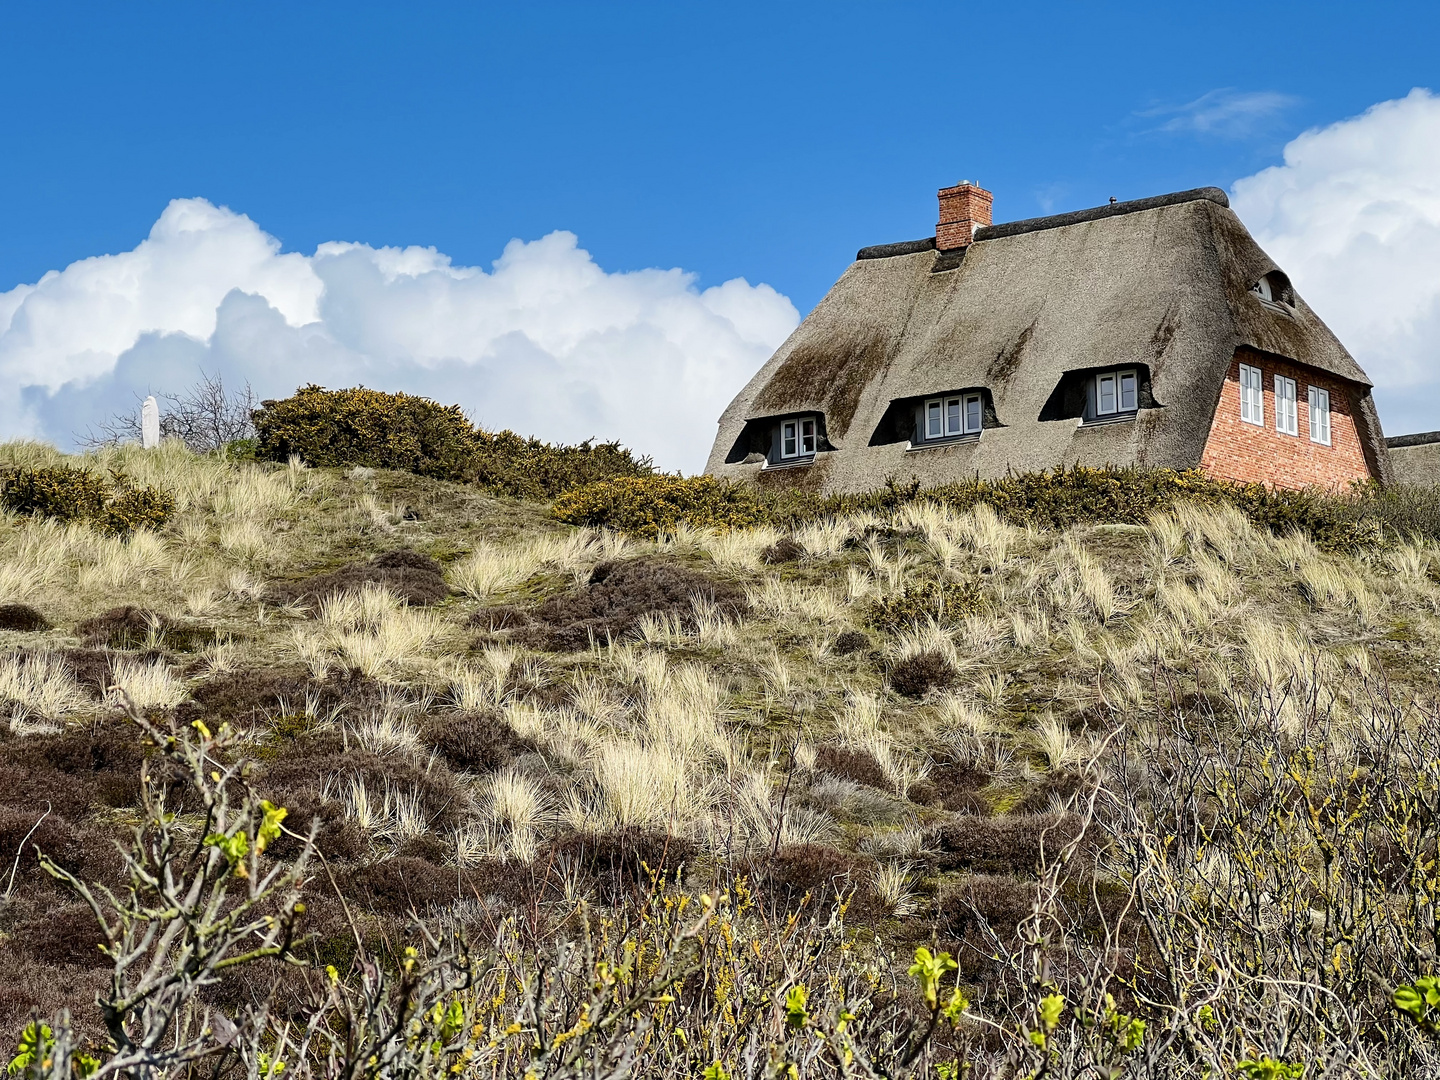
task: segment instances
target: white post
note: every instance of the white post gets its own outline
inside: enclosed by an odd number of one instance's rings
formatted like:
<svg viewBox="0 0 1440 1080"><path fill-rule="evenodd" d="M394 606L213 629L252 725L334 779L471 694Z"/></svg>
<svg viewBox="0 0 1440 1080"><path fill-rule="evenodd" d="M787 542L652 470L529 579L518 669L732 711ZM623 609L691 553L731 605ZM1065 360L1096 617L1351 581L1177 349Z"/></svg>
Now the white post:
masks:
<svg viewBox="0 0 1440 1080"><path fill-rule="evenodd" d="M147 396L143 403L141 413L141 424L142 446L146 449L152 449L158 447L160 439L160 420L157 399L153 396Z"/></svg>

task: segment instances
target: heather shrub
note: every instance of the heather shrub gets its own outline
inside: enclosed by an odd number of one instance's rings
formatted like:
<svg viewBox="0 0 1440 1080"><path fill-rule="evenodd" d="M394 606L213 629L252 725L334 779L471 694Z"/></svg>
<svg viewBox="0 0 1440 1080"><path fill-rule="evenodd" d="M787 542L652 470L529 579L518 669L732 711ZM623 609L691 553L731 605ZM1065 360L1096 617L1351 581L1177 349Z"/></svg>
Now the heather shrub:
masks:
<svg viewBox="0 0 1440 1080"><path fill-rule="evenodd" d="M762 554L761 561L767 565L773 565L799 561L804 558L806 552L802 545L797 542L793 536L786 535L766 549Z"/></svg>
<svg viewBox="0 0 1440 1080"><path fill-rule="evenodd" d="M866 786L888 790L891 785L880 765L870 752L827 743L818 747L816 755L816 767L829 774Z"/></svg>
<svg viewBox="0 0 1440 1080"><path fill-rule="evenodd" d="M1050 814L1046 815L1019 815L996 818L970 816L957 818L939 828L934 837L934 862L940 870L969 870L989 873L1034 874L1044 859L1054 860L1063 847L1075 839L1081 831L1081 819L1070 815Z"/></svg>
<svg viewBox="0 0 1440 1080"><path fill-rule="evenodd" d="M840 895L847 894L862 884L870 865L866 859L824 845L802 844L784 847L767 859L756 861L753 871L757 884L793 905L808 894L817 905L823 905Z"/></svg>
<svg viewBox="0 0 1440 1080"><path fill-rule="evenodd" d="M764 523L766 515L758 493L751 488L705 476L685 477L663 475L612 479L589 484L564 493L555 502L552 512L557 519L573 524L612 528L652 538L681 524L702 529L748 528Z"/></svg>
<svg viewBox="0 0 1440 1080"><path fill-rule="evenodd" d="M43 467L21 467L8 476L0 493L0 503L7 511L54 519L63 522L87 522L104 534L125 537L140 529L159 529L176 509L172 493L156 487L137 487L124 473L114 472L108 479L88 469L60 465Z"/></svg>
<svg viewBox="0 0 1440 1080"><path fill-rule="evenodd" d="M332 572L292 582L276 583L268 591L269 598L278 603L301 603L317 609L326 598L348 591L359 591L366 585L377 585L387 590L408 606L427 606L437 603L451 595L440 564L420 553L405 548L385 553L365 563L352 563Z"/></svg>
<svg viewBox="0 0 1440 1080"><path fill-rule="evenodd" d="M534 751L535 747L531 741L521 738L499 715L477 712L462 712L433 719L421 734L424 742L454 768L476 774L492 773L508 765L517 755Z"/></svg>
<svg viewBox="0 0 1440 1080"><path fill-rule="evenodd" d="M696 852L695 843L683 837L633 826L602 833L577 832L558 838L547 846L540 860L548 864L567 866L600 887L652 886L658 878L676 873Z"/></svg>
<svg viewBox="0 0 1440 1080"><path fill-rule="evenodd" d="M77 625L74 632L88 648L134 649L163 647L178 651L192 651L214 641L214 630L206 627L187 625L161 613L131 605L124 605L106 611Z"/></svg>
<svg viewBox="0 0 1440 1080"><path fill-rule="evenodd" d="M989 802L980 792L990 783L991 777L983 768L973 764L936 763L924 779L910 787L909 796L913 802L923 805L938 805L949 811L978 816L988 816Z"/></svg>
<svg viewBox="0 0 1440 1080"><path fill-rule="evenodd" d="M944 689L953 684L957 673L949 661L938 652L926 651L896 661L891 667L888 675L891 686L899 693L907 697L920 698L933 689Z"/></svg>
<svg viewBox="0 0 1440 1080"><path fill-rule="evenodd" d="M692 625L695 600L707 601L728 614L744 608L743 596L733 585L713 579L667 559L645 558L599 564L586 585L568 594L555 597L530 612L506 608L502 618L494 609L477 612L476 624L490 628L513 627L517 639L529 645L553 651L574 651L588 648L592 640L602 642L618 639L636 630L643 615L674 614L686 625Z"/></svg>
<svg viewBox="0 0 1440 1080"><path fill-rule="evenodd" d="M19 603L0 605L0 630L7 630L25 632L41 632L51 629L51 624L41 613L31 606Z"/></svg>
<svg viewBox="0 0 1440 1080"><path fill-rule="evenodd" d="M833 649L836 654L843 656L847 656L868 650L871 644L869 637L864 632L857 630L845 630L838 635L833 644Z"/></svg>
<svg viewBox="0 0 1440 1080"><path fill-rule="evenodd" d="M316 466L359 466L400 470L437 479L474 483L490 491L522 499L543 500L569 488L613 476L643 476L652 472L648 458L638 459L616 443L557 446L507 431L491 433L473 427L458 405L443 406L427 398L358 387L333 391L312 384L281 400L266 400L254 414L257 458L283 461L294 455Z"/></svg>

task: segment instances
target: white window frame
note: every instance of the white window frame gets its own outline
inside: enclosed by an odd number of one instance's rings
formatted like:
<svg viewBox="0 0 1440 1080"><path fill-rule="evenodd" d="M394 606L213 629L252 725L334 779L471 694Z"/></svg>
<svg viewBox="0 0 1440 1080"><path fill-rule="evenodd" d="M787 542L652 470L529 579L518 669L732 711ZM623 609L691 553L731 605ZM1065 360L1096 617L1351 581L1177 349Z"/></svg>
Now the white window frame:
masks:
<svg viewBox="0 0 1440 1080"><path fill-rule="evenodd" d="M922 413L922 442L932 442L958 438L968 435L978 435L983 430L984 412L982 395L978 393L940 396L925 400ZM974 414L972 424L972 405Z"/></svg>
<svg viewBox="0 0 1440 1080"><path fill-rule="evenodd" d="M785 461L796 461L815 456L818 440L818 422L815 416L803 416L782 421L780 425L780 460Z"/></svg>
<svg viewBox="0 0 1440 1080"><path fill-rule="evenodd" d="M1310 384L1308 388L1308 421L1310 442L1327 446L1332 445L1330 397L1328 390ZM1321 418L1317 425L1317 417Z"/></svg>
<svg viewBox="0 0 1440 1080"><path fill-rule="evenodd" d="M1241 363L1239 367L1240 405L1240 417L1243 422L1264 427L1263 370L1257 367Z"/></svg>
<svg viewBox="0 0 1440 1080"><path fill-rule="evenodd" d="M1273 377L1273 389L1275 405L1275 429L1277 433L1298 436L1298 392L1296 380L1276 373Z"/></svg>
<svg viewBox="0 0 1440 1080"><path fill-rule="evenodd" d="M1123 368L1099 373L1093 378L1094 412L1096 417L1112 417L1129 415L1138 412L1138 376L1135 369ZM1112 399L1110 407L1105 408L1103 385L1110 383ZM1126 405L1127 381L1130 404Z"/></svg>

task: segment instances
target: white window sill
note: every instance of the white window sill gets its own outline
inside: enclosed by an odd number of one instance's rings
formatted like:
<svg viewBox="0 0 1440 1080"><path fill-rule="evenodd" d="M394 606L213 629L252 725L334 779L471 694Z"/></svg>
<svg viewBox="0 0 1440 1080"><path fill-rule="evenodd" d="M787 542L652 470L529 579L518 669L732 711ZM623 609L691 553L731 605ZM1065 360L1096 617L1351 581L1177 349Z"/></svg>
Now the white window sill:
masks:
<svg viewBox="0 0 1440 1080"><path fill-rule="evenodd" d="M946 438L925 440L920 442L909 442L906 449L906 453L943 448L957 445L978 443L981 438L981 433L972 433L966 435L954 436Z"/></svg>
<svg viewBox="0 0 1440 1080"><path fill-rule="evenodd" d="M816 456L812 454L807 456L781 460L776 462L767 462L761 471L770 471L802 467L812 465Z"/></svg>
<svg viewBox="0 0 1440 1080"><path fill-rule="evenodd" d="M1078 429L1084 429L1108 426L1133 421L1138 417L1138 410L1131 412L1104 416L1082 421Z"/></svg>
<svg viewBox="0 0 1440 1080"><path fill-rule="evenodd" d="M1296 316L1294 310L1288 305L1281 302L1271 300L1267 300L1257 294L1250 294L1264 307L1268 309L1285 315L1293 319Z"/></svg>

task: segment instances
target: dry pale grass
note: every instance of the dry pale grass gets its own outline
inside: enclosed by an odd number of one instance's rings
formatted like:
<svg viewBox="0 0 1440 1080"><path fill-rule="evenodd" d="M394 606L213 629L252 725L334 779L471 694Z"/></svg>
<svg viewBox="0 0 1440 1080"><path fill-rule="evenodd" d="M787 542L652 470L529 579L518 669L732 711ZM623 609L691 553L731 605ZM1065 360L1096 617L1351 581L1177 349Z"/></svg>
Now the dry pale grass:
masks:
<svg viewBox="0 0 1440 1080"><path fill-rule="evenodd" d="M431 649L442 629L434 614L424 609L408 607L386 589L367 582L361 589L325 596L314 629L303 625L292 631L293 650L318 678L323 678L333 666L356 670L375 678L385 678L406 670L431 666Z"/></svg>
<svg viewBox="0 0 1440 1080"><path fill-rule="evenodd" d="M187 693L184 682L176 677L169 665L162 661L144 662L128 658L117 658L112 665L111 685L109 693L112 700L123 701L127 699L139 709L172 708L185 700Z"/></svg>
<svg viewBox="0 0 1440 1080"><path fill-rule="evenodd" d="M845 615L845 604L828 588L787 581L775 576L768 576L757 584L747 583L745 587L747 600L752 610L776 620L796 621L801 620L823 623L841 622Z"/></svg>
<svg viewBox="0 0 1440 1080"><path fill-rule="evenodd" d="M537 573L545 563L533 546L519 547L506 547L490 544L476 545L469 555L449 568L446 575L449 583L474 599L485 600L496 594L517 586Z"/></svg>
<svg viewBox="0 0 1440 1080"><path fill-rule="evenodd" d="M615 559L629 546L626 539L612 532L583 529L563 534L549 534L508 544L484 543L475 545L467 556L450 567L446 575L452 585L474 599L482 601L520 585L547 568L569 573L580 580L598 563Z"/></svg>
<svg viewBox="0 0 1440 1080"><path fill-rule="evenodd" d="M601 821L612 827L684 828L692 823L701 808L687 763L667 747L645 745L636 739L620 738L601 745L594 754L593 775L597 796L588 809L599 812Z"/></svg>
<svg viewBox="0 0 1440 1080"><path fill-rule="evenodd" d="M77 682L69 665L58 655L38 651L38 653L11 653L0 658L0 700L10 702L12 717L59 719L88 707L91 701Z"/></svg>
<svg viewBox="0 0 1440 1080"><path fill-rule="evenodd" d="M489 782L487 813L492 835L498 838L497 848L502 856L527 862L534 858L540 829L549 819L550 809L544 790L534 779L514 769L506 769L496 774Z"/></svg>
<svg viewBox="0 0 1440 1080"><path fill-rule="evenodd" d="M830 518L806 524L795 531L794 538L810 559L817 560L833 559L841 553L852 538L864 531L853 518Z"/></svg>
<svg viewBox="0 0 1440 1080"><path fill-rule="evenodd" d="M780 531L767 527L748 530L735 529L722 532L707 533L699 542L700 549L705 552L718 567L728 570L758 570L763 564L763 554L781 538Z"/></svg>

